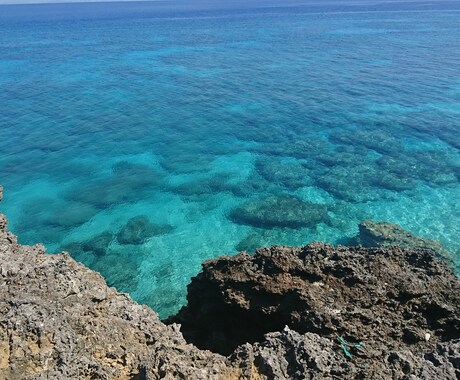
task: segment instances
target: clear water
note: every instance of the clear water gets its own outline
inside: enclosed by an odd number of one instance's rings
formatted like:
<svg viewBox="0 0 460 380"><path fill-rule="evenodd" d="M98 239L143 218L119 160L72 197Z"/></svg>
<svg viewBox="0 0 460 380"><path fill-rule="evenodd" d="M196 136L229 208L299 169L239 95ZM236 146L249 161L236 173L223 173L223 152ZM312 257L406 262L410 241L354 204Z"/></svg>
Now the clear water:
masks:
<svg viewBox="0 0 460 380"><path fill-rule="evenodd" d="M78 260L101 272L110 284L151 306L164 317L174 312L185 302L186 286L203 260L257 245L285 244L298 245L318 240L336 243L345 242L356 234L358 223L367 218L397 223L415 233L441 241L452 252L460 256L460 2L320 2L282 2L267 3L184 3L177 2L0 6L0 182L6 187L2 209L10 218L10 226L24 244L43 242L52 253L64 247ZM327 206L327 216L315 225L293 228L243 224L230 215L250 200L289 194L301 200ZM132 217L146 215L151 223L173 226L173 230L150 237L141 244L123 244L112 234L98 249L81 249L88 241L107 230L116 235ZM285 206L287 218L299 211L295 203Z"/></svg>

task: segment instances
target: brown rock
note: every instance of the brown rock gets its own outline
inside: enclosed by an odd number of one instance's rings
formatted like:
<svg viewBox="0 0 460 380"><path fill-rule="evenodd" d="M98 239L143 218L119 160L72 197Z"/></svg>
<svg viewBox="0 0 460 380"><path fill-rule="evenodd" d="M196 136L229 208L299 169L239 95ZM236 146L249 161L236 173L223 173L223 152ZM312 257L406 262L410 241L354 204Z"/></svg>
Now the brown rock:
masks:
<svg viewBox="0 0 460 380"><path fill-rule="evenodd" d="M401 361L391 364L384 360L392 352L409 352L412 358L420 358L436 349L437 343L453 344L460 339L460 281L444 263L436 259L432 251L395 248L384 249L380 248L371 249L344 247L316 243L301 247L286 247L276 246L259 250L252 256L242 253L232 257L223 257L205 262L201 273L193 279L188 288L188 305L170 320L182 324L181 330L186 339L199 347L226 354L232 353L239 344L252 343L249 350L255 361L269 348L271 359L264 359L259 369L270 378L317 378L321 374L330 376L334 371L343 376L362 378L398 378L392 371L400 371ZM324 362L320 357L300 365L289 353L297 346L299 352L312 350L308 345L330 347L324 354L336 359ZM352 343L362 342L366 348L363 353L352 347L348 348L355 359L349 363L337 340L339 336ZM283 340L286 335L263 335L282 330L285 325L300 334L298 339L290 335L289 341ZM275 355L273 350L280 355L289 355L288 365L277 359L280 368L266 367ZM412 359L410 372L414 373L426 363ZM295 373L286 373L288 366L298 368ZM426 333L431 335L429 342L424 338ZM270 336L279 343L270 343ZM337 353L343 360L337 360Z"/></svg>

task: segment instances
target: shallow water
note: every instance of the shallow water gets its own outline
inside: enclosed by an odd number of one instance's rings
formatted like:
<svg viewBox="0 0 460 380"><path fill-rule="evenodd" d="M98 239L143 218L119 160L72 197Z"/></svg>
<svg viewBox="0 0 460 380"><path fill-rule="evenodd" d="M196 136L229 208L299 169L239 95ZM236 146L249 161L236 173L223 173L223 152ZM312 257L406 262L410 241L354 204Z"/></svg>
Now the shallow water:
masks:
<svg viewBox="0 0 460 380"><path fill-rule="evenodd" d="M23 6L0 6L0 182L6 187L2 208L22 243L44 242L50 252L66 248L74 257L102 273L110 284L155 308L164 318L185 303L186 285L205 259L259 246L277 244L299 245L318 240L344 244L357 233L359 223L366 219L396 223L420 235L439 240L452 252L460 257L460 6L455 2L421 3L325 2L321 3L239 4L131 3ZM131 245L117 235L131 218L145 214L149 222L133 232ZM282 210L282 221L273 218L272 207ZM257 220L249 220L244 210L257 215ZM312 212L311 203L326 206Z"/></svg>

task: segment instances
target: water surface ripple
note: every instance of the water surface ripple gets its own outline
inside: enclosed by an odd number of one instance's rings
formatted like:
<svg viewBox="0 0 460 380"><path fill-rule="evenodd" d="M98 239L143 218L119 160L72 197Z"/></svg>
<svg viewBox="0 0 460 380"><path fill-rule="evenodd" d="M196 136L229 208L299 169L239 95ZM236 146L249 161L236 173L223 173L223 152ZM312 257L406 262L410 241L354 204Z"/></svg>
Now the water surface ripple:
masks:
<svg viewBox="0 0 460 380"><path fill-rule="evenodd" d="M11 228L23 243L43 242L51 252L66 249L80 261L101 272L110 284L151 306L164 317L176 311L185 301L186 285L205 259L265 245L280 244L298 245L317 240L344 244L357 233L357 224L366 219L396 223L420 235L439 240L454 254L460 255L460 9L455 9L456 2L418 3L329 2L313 3L227 4L219 8L209 4L161 3L0 6L0 181L5 187L4 212L9 216Z"/></svg>

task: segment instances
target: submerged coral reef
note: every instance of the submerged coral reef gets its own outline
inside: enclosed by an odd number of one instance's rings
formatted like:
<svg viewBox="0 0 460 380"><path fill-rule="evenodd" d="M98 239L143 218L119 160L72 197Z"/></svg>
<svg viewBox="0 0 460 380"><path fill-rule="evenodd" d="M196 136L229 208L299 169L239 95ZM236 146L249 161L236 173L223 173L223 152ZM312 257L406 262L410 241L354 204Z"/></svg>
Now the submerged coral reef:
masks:
<svg viewBox="0 0 460 380"><path fill-rule="evenodd" d="M306 202L297 197L289 195L273 195L262 199L257 199L248 201L241 206L232 210L229 216L231 220L237 223L246 224L258 227L268 228L275 227L287 227L291 228L306 227L313 227L320 223L327 220L327 207L324 205Z"/></svg>

